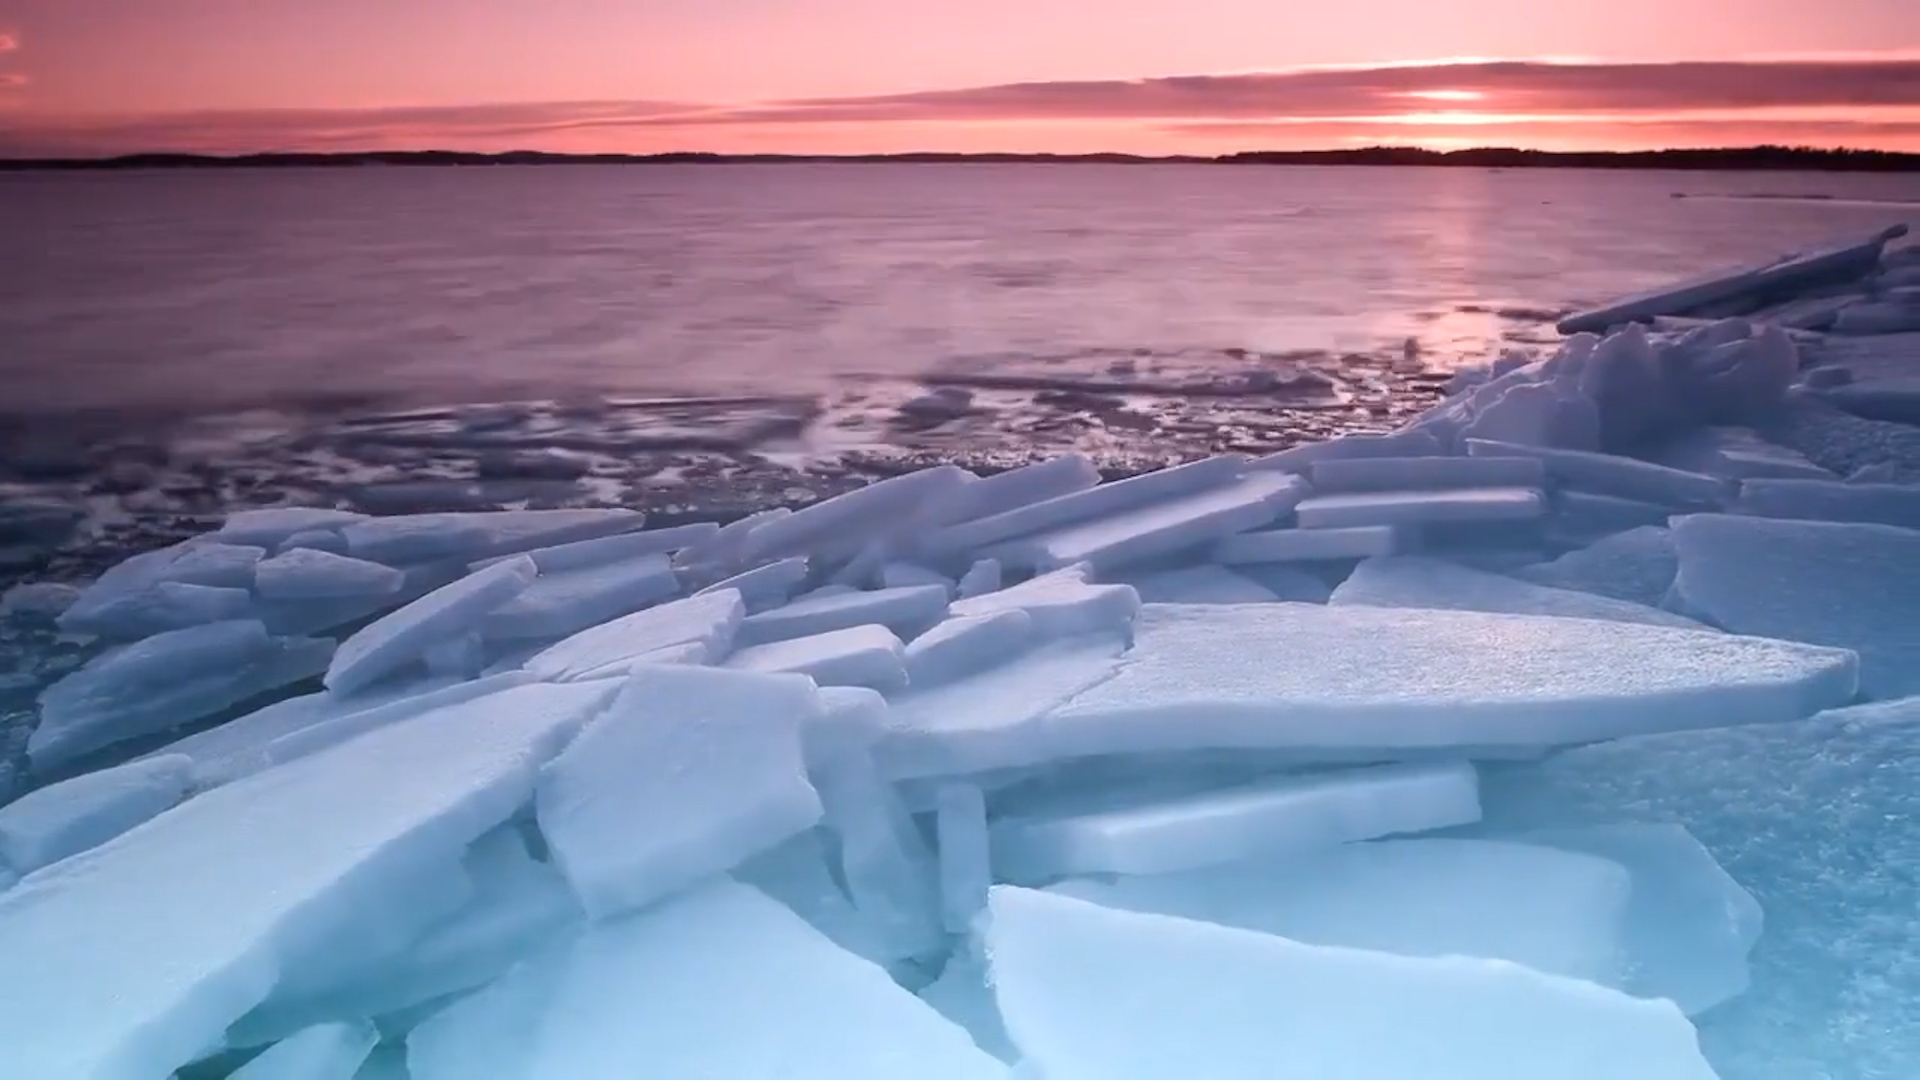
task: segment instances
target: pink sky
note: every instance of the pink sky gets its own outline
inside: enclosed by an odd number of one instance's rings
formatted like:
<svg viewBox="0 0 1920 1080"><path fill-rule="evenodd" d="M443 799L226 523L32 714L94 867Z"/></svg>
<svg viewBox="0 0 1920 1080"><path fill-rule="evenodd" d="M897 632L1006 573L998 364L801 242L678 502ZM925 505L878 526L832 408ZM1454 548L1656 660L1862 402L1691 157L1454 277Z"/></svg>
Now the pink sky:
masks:
<svg viewBox="0 0 1920 1080"><path fill-rule="evenodd" d="M841 152L952 150L1179 153L1388 144L1614 148L1771 142L1920 149L1920 0L1628 0L1558 4L1540 0L361 0L0 0L0 154L387 148Z"/></svg>

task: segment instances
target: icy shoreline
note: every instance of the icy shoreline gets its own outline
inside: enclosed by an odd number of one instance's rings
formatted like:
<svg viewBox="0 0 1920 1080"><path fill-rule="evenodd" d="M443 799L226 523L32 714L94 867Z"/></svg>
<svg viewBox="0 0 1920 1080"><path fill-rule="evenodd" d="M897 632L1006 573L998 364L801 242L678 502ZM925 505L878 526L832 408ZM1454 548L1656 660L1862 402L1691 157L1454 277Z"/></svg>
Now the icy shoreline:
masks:
<svg viewBox="0 0 1920 1080"><path fill-rule="evenodd" d="M10 690L38 700L12 720L0 846L0 1074L112 1080L190 1076L546 1080L623 1076L1256 1079L1282 1059L1341 1076L1679 1078L1887 1075L1920 1052L1911 805L1920 781L1920 489L1920 333L1846 334L1847 322L1920 330L1914 258L1906 250L1809 284L1824 307L1810 330L1805 296L1739 294L1745 314L1696 319L1685 296L1635 300L1650 319L1455 376L1446 399L1384 428L1290 446L1181 446L1182 465L1116 478L1085 448L995 470L931 463L789 509L744 505L729 523L626 507L440 505L472 479L385 492L381 506L261 506L115 564L84 587L42 582L8 592L0 626L49 662ZM420 414L351 423L363 447L524 455L517 483L560 482L571 418L607 439L608 416L521 409ZM932 392L914 408L933 432L979 407L977 396ZM1238 403L1329 393L1305 377L1214 394ZM1106 379L1166 385L1168 373L1115 365Z"/></svg>

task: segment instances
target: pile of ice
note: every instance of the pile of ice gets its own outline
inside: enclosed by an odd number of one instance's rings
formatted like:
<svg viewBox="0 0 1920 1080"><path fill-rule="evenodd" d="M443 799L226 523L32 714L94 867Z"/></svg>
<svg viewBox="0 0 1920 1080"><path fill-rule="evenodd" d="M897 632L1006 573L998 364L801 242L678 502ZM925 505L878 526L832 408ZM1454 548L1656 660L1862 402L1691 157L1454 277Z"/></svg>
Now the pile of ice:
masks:
<svg viewBox="0 0 1920 1080"><path fill-rule="evenodd" d="M982 477L952 466L911 473L796 511L658 530L621 511L514 511L382 518L305 508L236 512L217 533L123 563L77 595L58 622L105 644L93 661L46 690L27 753L46 784L0 811L0 1075L52 1080L164 1080L169 1077L575 1080L641 1077L1131 1080L1297 1077L1642 1080L1870 1074L1920 1055L1915 813L1920 811L1920 488L1844 482L1737 428L1781 406L1800 372L1800 347L1780 330L1731 320L1676 334L1577 335L1552 357L1496 371L1399 433L1337 439L1257 459L1227 455L1107 484L1078 456Z"/></svg>

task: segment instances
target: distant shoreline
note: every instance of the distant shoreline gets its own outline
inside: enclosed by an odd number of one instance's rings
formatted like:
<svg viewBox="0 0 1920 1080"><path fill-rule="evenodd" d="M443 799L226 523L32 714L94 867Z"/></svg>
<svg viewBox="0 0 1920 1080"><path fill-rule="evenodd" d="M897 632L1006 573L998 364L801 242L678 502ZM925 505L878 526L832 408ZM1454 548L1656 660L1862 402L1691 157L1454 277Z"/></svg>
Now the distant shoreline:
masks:
<svg viewBox="0 0 1920 1080"><path fill-rule="evenodd" d="M1682 149L1622 152L1556 152L1503 148L1469 149L1445 152L1395 147L1313 151L1253 151L1214 156L1151 156L1114 153L1079 154L961 153L932 152L858 155L715 154L686 152L646 155L549 153L533 151L482 153L451 151L391 151L222 155L143 153L101 158L0 158L0 171L108 171L154 169L209 169L570 165L727 164L914 164L1166 164L1388 166L1724 171L1920 172L1920 154L1885 151L1762 146L1730 149Z"/></svg>

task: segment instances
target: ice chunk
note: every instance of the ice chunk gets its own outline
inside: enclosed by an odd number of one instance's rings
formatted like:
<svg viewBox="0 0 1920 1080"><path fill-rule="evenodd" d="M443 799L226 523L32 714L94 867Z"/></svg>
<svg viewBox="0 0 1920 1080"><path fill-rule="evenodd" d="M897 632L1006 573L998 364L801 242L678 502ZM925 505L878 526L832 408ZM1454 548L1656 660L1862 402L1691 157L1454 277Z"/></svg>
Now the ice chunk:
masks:
<svg viewBox="0 0 1920 1080"><path fill-rule="evenodd" d="M871 689L856 687L821 687L818 695L822 708L821 716L803 732L809 771L829 768L843 755L853 753L868 755L869 764L872 749L884 734L888 705L883 695Z"/></svg>
<svg viewBox="0 0 1920 1080"><path fill-rule="evenodd" d="M1008 1038L988 983L988 975L984 961L968 952L960 952L950 958L938 979L918 992L918 996L950 1021L967 1030L978 1047L1000 1060L1011 1064L1019 1060L1019 1053Z"/></svg>
<svg viewBox="0 0 1920 1080"><path fill-rule="evenodd" d="M1667 506L1612 496L1567 490L1555 493L1551 501L1553 524L1556 534L1578 538L1595 538L1646 526L1665 526L1674 511Z"/></svg>
<svg viewBox="0 0 1920 1080"><path fill-rule="evenodd" d="M1600 419L1597 406L1576 391L1551 383L1521 383L1506 388L1476 412L1459 433L1462 439L1496 440L1531 446L1562 447L1579 450L1598 450L1600 439Z"/></svg>
<svg viewBox="0 0 1920 1080"><path fill-rule="evenodd" d="M1769 442L1748 429L1731 427L1711 427L1697 429L1646 452L1645 456L1658 463L1684 470L1735 480L1774 478L1834 480L1833 474L1813 464L1795 450Z"/></svg>
<svg viewBox="0 0 1920 1080"><path fill-rule="evenodd" d="M993 984L1008 1030L1025 1057L1047 1080L1178 1080L1195 1076L1195 1053L1203 1053L1208 1080L1269 1080L1281 1066L1291 1075L1359 1080L1553 1077L1557 1080L1715 1080L1688 1021L1670 1002L1636 1000L1604 988L1498 961L1411 957L1323 946L1172 917L1114 910L1065 897L1002 886L991 892L988 944Z"/></svg>
<svg viewBox="0 0 1920 1080"><path fill-rule="evenodd" d="M808 560L803 557L794 557L771 563L730 577L697 591L694 596L702 596L722 592L734 592L745 602L747 611L760 611L784 603L808 575Z"/></svg>
<svg viewBox="0 0 1920 1080"><path fill-rule="evenodd" d="M1309 492L1304 480L1281 472L1255 473L1219 486L1135 507L1004 542L988 549L988 554L1003 565L1047 571L1085 562L1096 571L1107 571L1167 556L1271 523L1298 504Z"/></svg>
<svg viewBox="0 0 1920 1080"><path fill-rule="evenodd" d="M1434 457L1332 458L1312 465L1312 489L1316 494L1379 491L1435 490L1466 488L1508 487L1539 488L1545 484L1545 469L1538 458L1523 456L1501 457Z"/></svg>
<svg viewBox="0 0 1920 1080"><path fill-rule="evenodd" d="M1133 650L1113 676L1080 691L1043 721L1055 757L1200 748L1390 749L1553 746L1655 731L1711 726L1734 716L1753 723L1797 718L1853 698L1857 673L1855 657L1846 651L1678 629L1584 619L1283 603L1233 606L1154 605L1143 615Z"/></svg>
<svg viewBox="0 0 1920 1080"><path fill-rule="evenodd" d="M1112 793L1097 793L1090 804L1077 798L1045 810L998 819L991 829L995 879L1026 884L1085 874L1164 874L1333 846L1352 841L1473 823L1480 817L1474 768L1464 762L1383 767L1272 778L1243 786L1154 801L1133 802Z"/></svg>
<svg viewBox="0 0 1920 1080"><path fill-rule="evenodd" d="M899 638L884 626L865 625L743 648L729 657L723 666L736 671L767 673L794 673L808 676L823 686L865 687L884 692L898 691L907 685L904 648Z"/></svg>
<svg viewBox="0 0 1920 1080"><path fill-rule="evenodd" d="M1411 839L1347 844L1285 857L1175 874L1070 880L1047 890L1120 909L1176 916L1277 935L1302 942L1425 957L1462 956L1506 960L1544 972L1619 987L1626 967L1625 929L1632 887L1628 871L1606 859L1527 843L1448 839Z"/></svg>
<svg viewBox="0 0 1920 1080"><path fill-rule="evenodd" d="M841 879L875 949L886 960L908 960L936 953L945 947L937 862L894 787L882 780L869 749L844 743L823 762L817 742L809 748L812 777L822 803L825 828L838 839ZM830 701L833 691L822 691L823 701ZM865 718L849 714L854 723Z"/></svg>
<svg viewBox="0 0 1920 1080"><path fill-rule="evenodd" d="M1528 520L1544 516L1547 504L1541 490L1518 488L1474 488L1431 491L1374 492L1317 496L1304 500L1294 509L1301 529L1420 524L1435 522Z"/></svg>
<svg viewBox="0 0 1920 1080"><path fill-rule="evenodd" d="M1920 531L1878 525L1796 521L1704 514L1677 518L1672 529L1680 566L1674 589L1686 608L1733 632L1851 649L1859 653L1861 691L1873 698L1894 698L1920 693L1920 540Z"/></svg>
<svg viewBox="0 0 1920 1080"><path fill-rule="evenodd" d="M1763 916L1758 902L1720 867L1713 857L1683 826L1672 824L1627 824L1523 833L1522 840L1608 859L1632 873L1632 896L1626 912L1625 947L1631 959L1625 986L1638 996L1668 998L1693 1015L1740 996L1748 987L1747 956L1761 935Z"/></svg>
<svg viewBox="0 0 1920 1080"><path fill-rule="evenodd" d="M37 790L0 809L0 863L23 875L104 843L178 804L186 796L191 782L192 760L179 754L152 758L86 774Z"/></svg>
<svg viewBox="0 0 1920 1080"><path fill-rule="evenodd" d="M1306 475L1316 463L1324 461L1381 458L1408 458L1441 455L1444 449L1431 434L1421 431L1407 431L1384 435L1360 434L1341 436L1318 442L1307 443L1255 459L1250 467L1256 469L1271 469Z"/></svg>
<svg viewBox="0 0 1920 1080"><path fill-rule="evenodd" d="M324 951L350 956L373 906L422 930L442 913L434 904L409 904L404 885L434 872L451 873L466 844L513 813L532 794L536 771L604 700L604 687L523 686L463 706L436 711L321 755L201 794L128 834L43 870L0 898L0 1001L0 1075L141 1080L163 1075L217 1045L226 1026L264 998L274 983ZM137 898L138 919L127 919L128 904Z"/></svg>
<svg viewBox="0 0 1920 1080"><path fill-rule="evenodd" d="M1009 610L1022 610L1031 616L1036 634L1043 639L1073 635L1124 632L1140 611L1140 598L1130 586L1094 584L1091 568L1083 564L1034 577L1025 582L984 595L955 602L948 611L954 617L986 615Z"/></svg>
<svg viewBox="0 0 1920 1080"><path fill-rule="evenodd" d="M1880 524L1920 530L1920 487L1908 485L1763 478L1744 481L1731 510L1736 513L1776 518Z"/></svg>
<svg viewBox="0 0 1920 1080"><path fill-rule="evenodd" d="M962 489L972 475L954 465L941 465L882 480L797 511L788 516L762 521L747 535L742 549L746 558L755 560L811 553L824 544L846 546L849 539L913 517L925 506L935 505Z"/></svg>
<svg viewBox="0 0 1920 1080"><path fill-rule="evenodd" d="M276 547L289 538L304 532L323 530L336 530L367 519L367 515L355 512L323 508L301 507L278 507L238 511L228 514L221 528L213 535L218 540L231 544Z"/></svg>
<svg viewBox="0 0 1920 1080"><path fill-rule="evenodd" d="M738 639L741 645L753 645L818 634L869 624L879 624L907 639L917 635L946 617L949 600L945 586L920 585L869 591L853 591L800 598L783 607L747 616L741 625Z"/></svg>
<svg viewBox="0 0 1920 1080"><path fill-rule="evenodd" d="M776 507L744 516L724 525L712 537L685 550L676 556L676 564L689 567L736 567L743 563L742 553L747 536L762 524L790 516L794 511L787 507Z"/></svg>
<svg viewBox="0 0 1920 1080"><path fill-rule="evenodd" d="M670 554L713 539L720 531L720 526L710 521L660 529L627 532L525 551L542 575L555 574L658 555ZM476 562L471 568L476 570L514 556L504 555Z"/></svg>
<svg viewBox="0 0 1920 1080"><path fill-rule="evenodd" d="M306 1029L273 1046L231 1074L229 1080L352 1080L379 1041L379 1033L371 1022L361 1021L320 1024Z"/></svg>
<svg viewBox="0 0 1920 1080"><path fill-rule="evenodd" d="M1729 484L1721 478L1614 455L1523 446L1493 441L1471 440L1467 443L1468 453L1476 457L1535 456L1543 462L1549 477L1566 488L1680 508L1711 509L1720 507L1733 493Z"/></svg>
<svg viewBox="0 0 1920 1080"><path fill-rule="evenodd" d="M967 934L976 915L985 905L987 892L992 880L990 865L990 844L984 796L977 786L956 782L943 784L938 788L936 817L943 920L946 929L953 934Z"/></svg>
<svg viewBox="0 0 1920 1080"><path fill-rule="evenodd" d="M1246 473L1247 460L1237 456L1220 456L1147 473L940 528L922 540L923 548L934 555L951 556L967 553L990 544L1098 518L1120 514L1154 502L1181 498L1234 482Z"/></svg>
<svg viewBox="0 0 1920 1080"><path fill-rule="evenodd" d="M729 589L706 592L635 613L576 634L536 655L526 663L526 670L544 679L568 681L633 660L647 653L690 643L701 643L709 649L709 663L721 660L730 650L746 609L740 594Z"/></svg>
<svg viewBox="0 0 1920 1080"><path fill-rule="evenodd" d="M1374 525L1343 528L1289 528L1247 533L1223 539L1213 550L1213 559L1229 565L1315 561L1389 555L1408 550L1414 546L1416 535L1412 527L1401 525Z"/></svg>
<svg viewBox="0 0 1920 1080"><path fill-rule="evenodd" d="M883 588L892 588L923 586L939 586L951 596L955 588L955 582L938 572L911 563L891 562L881 568L880 581Z"/></svg>
<svg viewBox="0 0 1920 1080"><path fill-rule="evenodd" d="M485 615L480 630L489 641L516 641L561 638L593 627L675 595L680 587L666 555L652 555L637 559L541 575L529 587Z"/></svg>
<svg viewBox="0 0 1920 1080"><path fill-rule="evenodd" d="M958 583L957 596L963 599L970 598L996 591L1002 587L1002 566L994 559L981 559L974 562Z"/></svg>
<svg viewBox="0 0 1920 1080"><path fill-rule="evenodd" d="M256 570L255 589L264 600L285 600L326 599L389 596L399 592L405 583L405 574L400 570L378 563L312 549L295 549L260 562Z"/></svg>
<svg viewBox="0 0 1920 1080"><path fill-rule="evenodd" d="M644 523L644 514L628 509L565 509L434 513L369 519L344 526L342 532L348 543L349 555L391 564L447 559L464 562L633 531Z"/></svg>
<svg viewBox="0 0 1920 1080"><path fill-rule="evenodd" d="M366 686L419 658L434 642L472 630L485 615L518 596L532 584L538 573L530 560L520 558L492 566L454 582L379 619L347 639L338 650L324 680L328 689L345 694Z"/></svg>
<svg viewBox="0 0 1920 1080"><path fill-rule="evenodd" d="M1036 637L1032 617L1025 611L1013 609L983 615L949 618L905 646L904 659L908 686L922 689L959 679L1010 660L1032 647Z"/></svg>
<svg viewBox="0 0 1920 1080"><path fill-rule="evenodd" d="M801 732L822 710L812 685L805 678L689 667L659 667L636 671L607 714L552 764L538 791L536 816L557 862L591 917L603 918L645 906L768 849L818 822L822 813L819 797L806 779Z"/></svg>
<svg viewBox="0 0 1920 1080"><path fill-rule="evenodd" d="M339 531L330 529L314 529L298 532L281 541L274 549L276 553L283 554L292 551L307 549L327 551L334 554L345 555L348 549L346 539Z"/></svg>
<svg viewBox="0 0 1920 1080"><path fill-rule="evenodd" d="M996 516L1030 504L1041 502L1092 488L1100 482L1100 474L1093 462L1083 454L1068 454L1009 470L963 485L947 499L929 508L928 525L936 527L967 520Z"/></svg>
<svg viewBox="0 0 1920 1080"><path fill-rule="evenodd" d="M1135 588L1144 603L1240 603L1271 602L1281 598L1271 590L1253 579L1220 566L1202 565L1138 575L1124 582Z"/></svg>
<svg viewBox="0 0 1920 1080"><path fill-rule="evenodd" d="M91 589L55 620L61 629L71 633L91 634L114 640L136 640L152 635L218 621L245 619L252 613L252 595L245 589L164 581L134 589L98 596Z"/></svg>
<svg viewBox="0 0 1920 1080"><path fill-rule="evenodd" d="M1474 611L1606 620L1710 631L1711 627L1657 608L1577 591L1543 586L1434 559L1417 557L1390 557L1363 561L1331 595L1329 604Z"/></svg>
<svg viewBox="0 0 1920 1080"><path fill-rule="evenodd" d="M1666 528L1642 527L1603 538L1585 548L1568 553L1554 560L1516 569L1513 576L1541 585L1584 592L1649 606L1658 606L1672 585L1679 566L1670 531Z"/></svg>

